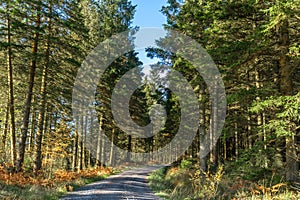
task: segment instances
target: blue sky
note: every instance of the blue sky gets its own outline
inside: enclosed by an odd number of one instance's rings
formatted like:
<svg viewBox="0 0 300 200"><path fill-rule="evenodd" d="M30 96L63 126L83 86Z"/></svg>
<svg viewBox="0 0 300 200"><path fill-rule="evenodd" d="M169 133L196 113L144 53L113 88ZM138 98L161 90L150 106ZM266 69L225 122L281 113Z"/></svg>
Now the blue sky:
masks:
<svg viewBox="0 0 300 200"><path fill-rule="evenodd" d="M133 25L136 25L142 27L162 27L162 26L166 21L166 17L158 10L161 10L162 6L166 5L167 1L168 0L132 0L132 4L137 6L134 20L133 21Z"/></svg>
<svg viewBox="0 0 300 200"><path fill-rule="evenodd" d="M167 1L168 0L132 0L132 5L137 5L136 10L135 16L133 22L133 26L138 26L141 28L152 27L156 27L161 28L164 26L162 25L166 23L166 18L160 11L162 7L162 6L166 5ZM142 62L146 65L153 64L157 62L157 60L156 59L152 60L146 57L145 52L143 51L139 51L139 57Z"/></svg>

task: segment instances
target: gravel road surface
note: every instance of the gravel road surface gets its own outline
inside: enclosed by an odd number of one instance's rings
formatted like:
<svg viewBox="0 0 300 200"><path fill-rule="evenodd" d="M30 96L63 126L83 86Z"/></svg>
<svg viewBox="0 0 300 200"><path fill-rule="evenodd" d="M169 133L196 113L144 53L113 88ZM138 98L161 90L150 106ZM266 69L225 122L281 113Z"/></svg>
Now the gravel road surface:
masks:
<svg viewBox="0 0 300 200"><path fill-rule="evenodd" d="M85 199L83 200L92 199L115 200L162 200L153 194L149 187L146 179L148 174L162 167L154 166L149 167L139 168L135 169L116 175L111 176L104 180L90 184L89 184L74 191L69 193L61 198L61 200L73 200L73 199L77 200Z"/></svg>

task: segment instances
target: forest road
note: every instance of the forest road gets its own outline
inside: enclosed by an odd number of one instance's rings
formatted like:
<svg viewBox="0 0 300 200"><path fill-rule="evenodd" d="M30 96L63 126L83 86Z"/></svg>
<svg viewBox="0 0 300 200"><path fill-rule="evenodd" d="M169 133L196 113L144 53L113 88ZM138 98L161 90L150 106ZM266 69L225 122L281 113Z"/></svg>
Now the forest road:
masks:
<svg viewBox="0 0 300 200"><path fill-rule="evenodd" d="M149 166L147 167L134 169L120 174L111 176L101 181L92 183L77 189L74 191L68 193L59 200L79 200L83 199L85 200L90 199L113 200L160 200L162 199L154 195L149 186L147 180L147 175L164 166Z"/></svg>

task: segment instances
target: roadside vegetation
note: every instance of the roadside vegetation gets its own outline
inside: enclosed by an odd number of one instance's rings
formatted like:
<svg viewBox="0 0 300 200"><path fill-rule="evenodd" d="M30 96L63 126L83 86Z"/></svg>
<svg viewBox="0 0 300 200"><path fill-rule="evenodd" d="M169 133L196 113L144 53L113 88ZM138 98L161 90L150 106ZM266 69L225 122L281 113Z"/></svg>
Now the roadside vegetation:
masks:
<svg viewBox="0 0 300 200"><path fill-rule="evenodd" d="M300 199L300 192L294 189L291 189L292 186L288 183L284 181L284 175L281 176L271 172L266 169L257 169L256 174L252 171L246 172L247 168L246 164L242 165L238 162L227 163L226 165L220 165L215 169L210 169L206 172L201 171L199 165L191 160L183 160L177 166L173 166L162 168L152 173L148 178L151 188L157 195L166 200L188 200L211 199L229 199L236 200L234 199L252 200L257 199L272 200L276 199L285 200L295 200Z"/></svg>
<svg viewBox="0 0 300 200"><path fill-rule="evenodd" d="M13 173L8 169L0 165L0 200L29 200L27 199L35 200L53 200L57 199L69 191L72 191L79 187L93 182L102 180L110 175L117 173L111 168L101 168L87 170L83 170L79 172L73 172L62 170L58 170L53 176L49 177L46 175L41 173L37 176L32 173L28 172Z"/></svg>

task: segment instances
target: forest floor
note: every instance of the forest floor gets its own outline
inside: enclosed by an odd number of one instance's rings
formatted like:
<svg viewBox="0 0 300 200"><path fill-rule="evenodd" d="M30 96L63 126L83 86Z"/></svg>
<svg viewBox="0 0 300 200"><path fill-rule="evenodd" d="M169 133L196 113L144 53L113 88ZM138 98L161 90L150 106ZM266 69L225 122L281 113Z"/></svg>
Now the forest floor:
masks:
<svg viewBox="0 0 300 200"><path fill-rule="evenodd" d="M293 189L292 185L282 180L275 180L275 176L271 177L265 176L267 177L262 176L256 180L252 179L252 180L244 178L240 172L238 176L233 173L229 173L225 166L220 166L217 170L204 172L202 176L195 166L187 165L187 161L186 161L178 166L166 167L155 171L148 177L148 181L152 190L156 195L165 200L200 200L198 199L208 200L212 199L217 200L254 200L258 199L269 200L296 200L300 199L300 191Z"/></svg>
<svg viewBox="0 0 300 200"><path fill-rule="evenodd" d="M109 176L120 172L121 171L110 168L100 168L80 171L76 172L72 172L63 170L57 170L53 175L45 174L40 174L36 176L30 171L26 171L18 173L12 173L4 167L0 165L0 199L3 200L56 200L63 195L70 191L76 190L76 189L88 184L105 179Z"/></svg>

